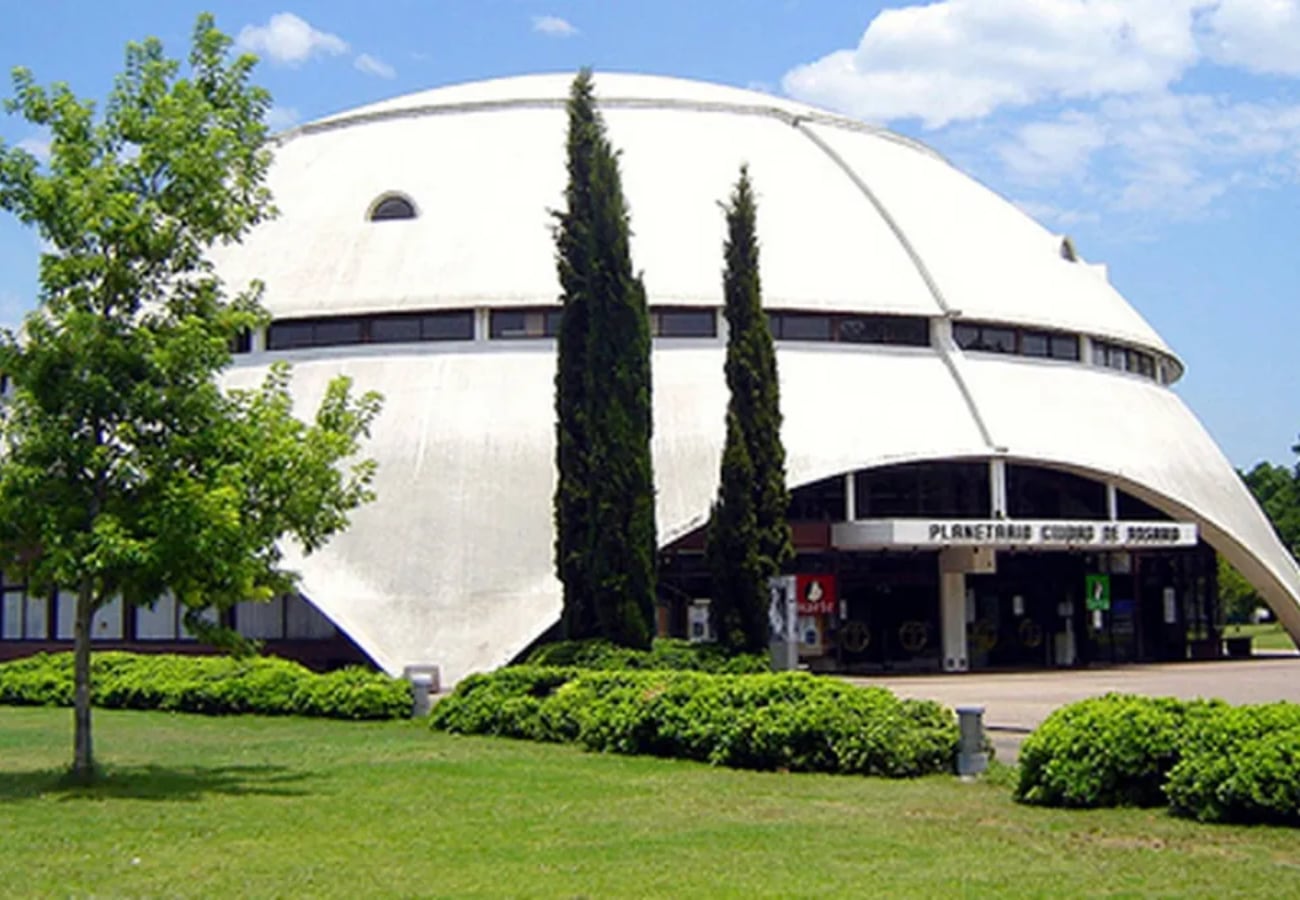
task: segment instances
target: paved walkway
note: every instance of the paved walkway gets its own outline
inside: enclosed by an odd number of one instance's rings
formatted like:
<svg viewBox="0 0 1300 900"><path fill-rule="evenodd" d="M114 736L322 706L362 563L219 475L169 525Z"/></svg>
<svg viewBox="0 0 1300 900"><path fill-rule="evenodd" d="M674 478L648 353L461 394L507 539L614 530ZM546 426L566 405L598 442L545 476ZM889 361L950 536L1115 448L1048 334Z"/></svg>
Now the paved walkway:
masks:
<svg viewBox="0 0 1300 900"><path fill-rule="evenodd" d="M1013 762L1022 738L1058 706L1113 691L1190 699L1216 697L1236 704L1287 700L1300 703L1300 654L1279 654L1246 659L1032 672L913 676L856 676L846 679L853 683L884 685L900 696L936 700L948 706L976 705L985 707L984 723L996 748L999 761Z"/></svg>

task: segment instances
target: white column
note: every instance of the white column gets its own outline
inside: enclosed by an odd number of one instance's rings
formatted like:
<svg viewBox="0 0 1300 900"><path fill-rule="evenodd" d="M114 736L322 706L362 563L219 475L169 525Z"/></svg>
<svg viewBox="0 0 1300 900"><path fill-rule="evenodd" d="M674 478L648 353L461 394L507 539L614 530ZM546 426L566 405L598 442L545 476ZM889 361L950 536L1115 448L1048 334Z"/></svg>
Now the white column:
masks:
<svg viewBox="0 0 1300 900"><path fill-rule="evenodd" d="M249 349L251 353L257 353L264 352L267 348L267 333L270 325L264 328L255 328L251 331Z"/></svg>
<svg viewBox="0 0 1300 900"><path fill-rule="evenodd" d="M857 520L856 499L856 480L854 471L844 475L845 505L845 520L850 522Z"/></svg>
<svg viewBox="0 0 1300 900"><path fill-rule="evenodd" d="M943 653L943 670L950 672L963 672L968 670L966 607L966 578L963 572L946 572L941 569L940 576L942 645Z"/></svg>
<svg viewBox="0 0 1300 900"><path fill-rule="evenodd" d="M1005 461L999 458L989 459L990 510L993 518L1000 519L1007 517L1006 473Z"/></svg>
<svg viewBox="0 0 1300 900"><path fill-rule="evenodd" d="M1116 521L1118 518L1118 492L1116 486L1112 483L1106 483L1106 493L1107 513L1109 521Z"/></svg>

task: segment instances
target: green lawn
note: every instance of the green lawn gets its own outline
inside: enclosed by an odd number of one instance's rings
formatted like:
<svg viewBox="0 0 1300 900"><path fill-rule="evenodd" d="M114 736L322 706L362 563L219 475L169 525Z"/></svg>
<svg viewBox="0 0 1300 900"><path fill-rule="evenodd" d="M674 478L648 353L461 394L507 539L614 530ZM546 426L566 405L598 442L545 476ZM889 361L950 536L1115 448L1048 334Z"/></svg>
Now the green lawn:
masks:
<svg viewBox="0 0 1300 900"><path fill-rule="evenodd" d="M1010 801L1007 786L941 777L905 782L843 777L737 772L690 763L585 754L573 748L435 734L411 722L369 724L266 718L211 718L160 713L96 711L97 747L111 777L95 790L62 789L58 772L69 751L70 711L0 707L0 887L2 895L393 896L797 896L1077 895L1300 896L1300 835L1295 830L1200 826L1152 810L1077 812L1020 807Z"/></svg>
<svg viewBox="0 0 1300 900"><path fill-rule="evenodd" d="M1296 646L1290 637L1283 629L1281 623L1273 622L1272 623L1237 625L1226 625L1224 629L1224 637L1252 636L1253 640L1252 646L1254 650L1285 651L1296 651Z"/></svg>

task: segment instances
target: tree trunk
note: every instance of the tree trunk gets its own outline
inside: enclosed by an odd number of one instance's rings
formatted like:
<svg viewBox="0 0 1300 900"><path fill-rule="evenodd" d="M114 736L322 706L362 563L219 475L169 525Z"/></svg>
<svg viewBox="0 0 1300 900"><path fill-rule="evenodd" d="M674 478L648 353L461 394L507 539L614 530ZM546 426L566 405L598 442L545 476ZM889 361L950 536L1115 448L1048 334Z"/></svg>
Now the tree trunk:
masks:
<svg viewBox="0 0 1300 900"><path fill-rule="evenodd" d="M73 777L80 781L91 781L94 776L91 721L91 625L94 612L91 580L87 577L83 579L78 591L75 611L74 634L74 759L72 771Z"/></svg>

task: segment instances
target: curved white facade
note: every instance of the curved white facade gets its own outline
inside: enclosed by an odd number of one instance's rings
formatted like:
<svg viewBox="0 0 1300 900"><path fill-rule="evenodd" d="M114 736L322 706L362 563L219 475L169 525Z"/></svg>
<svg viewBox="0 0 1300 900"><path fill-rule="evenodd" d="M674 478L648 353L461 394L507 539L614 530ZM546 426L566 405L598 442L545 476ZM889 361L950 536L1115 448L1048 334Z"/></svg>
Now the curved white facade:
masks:
<svg viewBox="0 0 1300 900"><path fill-rule="evenodd" d="M907 460L976 457L1040 462L1111 482L1177 518L1189 520L1261 590L1294 636L1300 636L1300 572L1226 460L1182 401L1158 381L1089 364L1089 341L1116 343L1151 355L1169 381L1181 374L1181 362L1095 266L1062 259L1060 239L922 145L882 130L767 95L673 79L597 74L596 92L621 163L633 230L632 253L653 305L720 307L724 221L718 206L747 162L758 194L764 302L770 309L921 315L931 319L931 347L787 343L777 345L791 486L843 472ZM554 305L558 295L550 211L563 205L566 75L506 79L421 92L319 121L281 136L269 182L282 216L215 257L227 282L265 281L267 306L276 319L417 310L475 309L474 341L346 346L240 355L228 381L249 384L276 358L294 362L294 392L307 410L340 371L387 398L368 451L379 460L378 501L355 515L352 529L300 564L304 593L386 670L436 662L448 682L507 661L557 619L561 592L552 572L553 409L554 341L489 341L486 310ZM655 460L660 538L665 543L701 525L714 494L723 433L723 338L655 341ZM1007 323L1080 335L1084 359L1065 361L961 351L951 337L954 322ZM417 218L371 223L366 212L388 191L411 198Z"/></svg>

